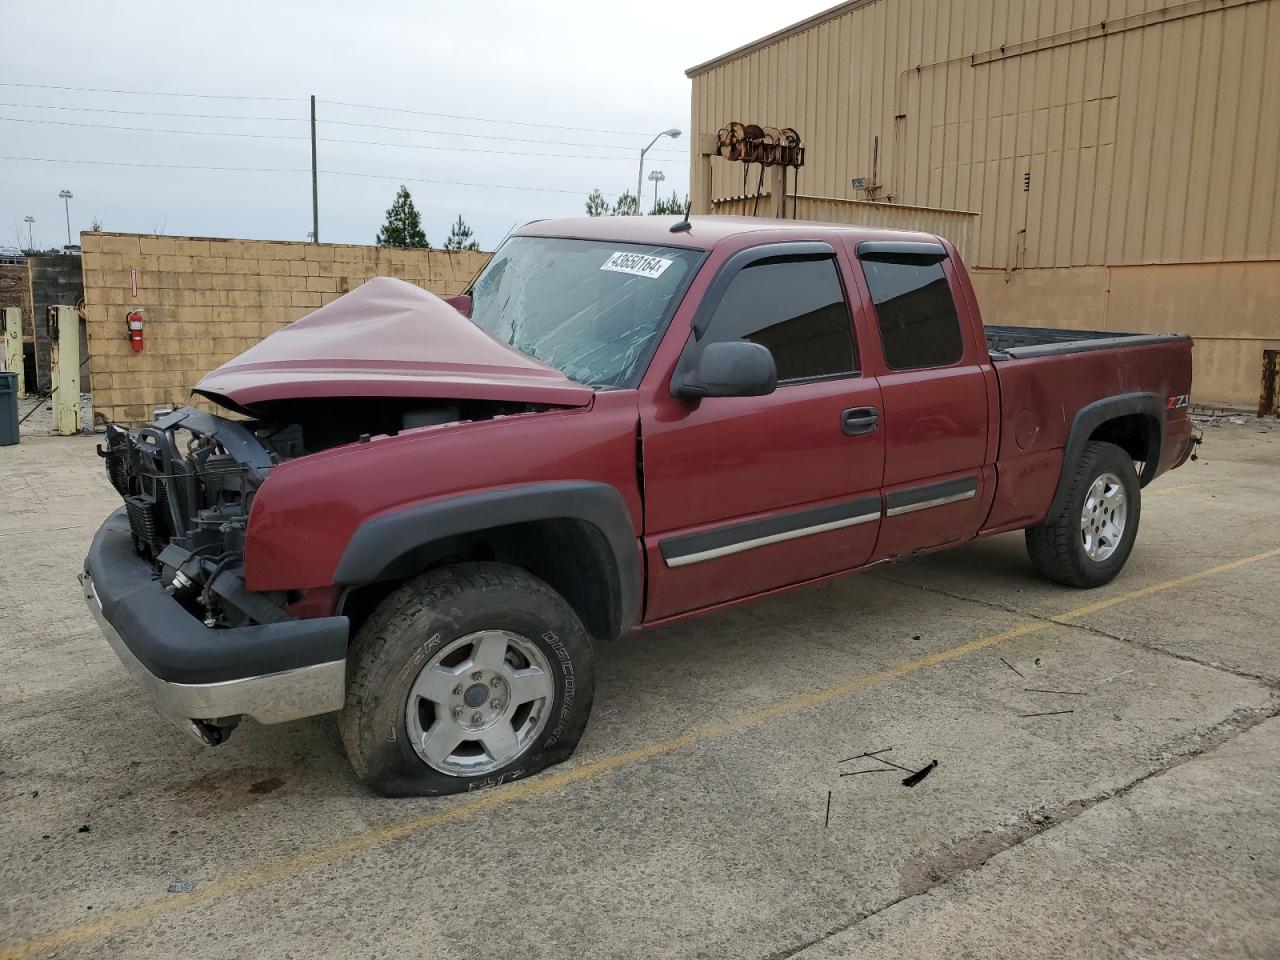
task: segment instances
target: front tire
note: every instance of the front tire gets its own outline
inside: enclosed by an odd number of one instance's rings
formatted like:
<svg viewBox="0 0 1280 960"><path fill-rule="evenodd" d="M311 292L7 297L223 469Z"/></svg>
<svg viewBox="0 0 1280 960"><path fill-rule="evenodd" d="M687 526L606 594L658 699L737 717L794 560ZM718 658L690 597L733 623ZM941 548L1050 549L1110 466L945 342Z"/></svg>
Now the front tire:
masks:
<svg viewBox="0 0 1280 960"><path fill-rule="evenodd" d="M528 776L566 759L574 751L588 721L594 689L592 648L584 626L568 603L544 582L526 571L502 563L461 563L433 571L407 583L388 596L358 632L348 658L348 690L339 725L348 757L361 780L383 796L443 795L492 786Z"/></svg>
<svg viewBox="0 0 1280 960"><path fill-rule="evenodd" d="M1120 447L1109 443L1092 441L1087 444L1070 478L1068 490L1061 509L1042 524L1025 530L1026 544L1033 568L1046 579L1069 586L1088 588L1100 586L1113 580L1125 566L1136 539L1141 512L1140 487L1133 461Z"/></svg>

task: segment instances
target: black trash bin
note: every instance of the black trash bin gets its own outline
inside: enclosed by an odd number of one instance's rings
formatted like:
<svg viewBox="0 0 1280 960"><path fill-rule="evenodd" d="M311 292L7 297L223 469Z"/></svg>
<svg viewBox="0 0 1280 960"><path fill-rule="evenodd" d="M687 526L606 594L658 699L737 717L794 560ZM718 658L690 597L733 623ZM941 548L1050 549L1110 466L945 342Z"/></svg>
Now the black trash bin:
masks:
<svg viewBox="0 0 1280 960"><path fill-rule="evenodd" d="M19 440L19 429L18 416L19 398L17 394L17 372L0 371L0 446L17 444Z"/></svg>

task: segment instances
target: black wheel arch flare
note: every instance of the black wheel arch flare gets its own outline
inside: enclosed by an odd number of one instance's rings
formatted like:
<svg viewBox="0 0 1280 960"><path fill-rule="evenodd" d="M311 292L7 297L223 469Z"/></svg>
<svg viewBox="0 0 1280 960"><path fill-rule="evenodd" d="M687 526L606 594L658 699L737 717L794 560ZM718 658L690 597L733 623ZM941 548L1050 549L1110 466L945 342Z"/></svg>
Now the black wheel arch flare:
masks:
<svg viewBox="0 0 1280 960"><path fill-rule="evenodd" d="M609 484L591 481L557 481L521 485L457 496L418 504L364 521L353 534L338 563L333 582L345 586L358 586L384 580L395 574L398 562L419 550L446 539L534 521L577 520L594 528L606 542L616 581L616 597L611 598L611 614L615 635L625 631L639 620L643 591L643 576L640 549L630 513L619 491Z"/></svg>
<svg viewBox="0 0 1280 960"><path fill-rule="evenodd" d="M1103 398L1085 405L1077 411L1072 423L1063 452L1063 465L1058 484L1047 515L1053 516L1060 511L1067 496L1069 467L1080 459L1086 445L1096 430L1110 421L1129 416L1140 415L1148 422L1148 451L1139 480L1141 486L1148 484L1158 471L1164 445L1165 419L1164 403L1155 393L1138 392Z"/></svg>

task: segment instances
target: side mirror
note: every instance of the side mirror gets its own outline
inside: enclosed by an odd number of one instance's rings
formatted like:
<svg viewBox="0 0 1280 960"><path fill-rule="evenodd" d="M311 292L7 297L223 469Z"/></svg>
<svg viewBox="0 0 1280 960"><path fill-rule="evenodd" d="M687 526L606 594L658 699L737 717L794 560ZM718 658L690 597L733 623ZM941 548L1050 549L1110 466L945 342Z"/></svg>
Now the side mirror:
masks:
<svg viewBox="0 0 1280 960"><path fill-rule="evenodd" d="M473 301L471 296L466 294L461 294L456 296L444 299L444 302L455 308L461 314L465 317L470 318L472 311Z"/></svg>
<svg viewBox="0 0 1280 960"><path fill-rule="evenodd" d="M777 381L776 364L770 351L763 345L746 341L726 341L708 344L700 353L695 369L684 375L673 386L673 393L679 398L696 399L707 397L743 397L768 395L776 389Z"/></svg>

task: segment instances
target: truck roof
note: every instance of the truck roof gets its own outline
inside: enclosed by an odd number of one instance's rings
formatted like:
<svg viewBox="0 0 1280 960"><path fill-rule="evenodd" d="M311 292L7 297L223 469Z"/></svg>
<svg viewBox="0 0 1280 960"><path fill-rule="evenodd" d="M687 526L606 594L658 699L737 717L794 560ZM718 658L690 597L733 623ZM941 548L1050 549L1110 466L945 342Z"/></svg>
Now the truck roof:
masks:
<svg viewBox="0 0 1280 960"><path fill-rule="evenodd" d="M627 216L587 217L532 221L513 232L515 236L561 237L709 250L718 244L751 232L778 231L803 233L810 237L827 233L852 236L856 240L884 239L936 243L936 236L924 232L814 221L799 221L757 217L700 215L689 217L692 227L689 231L672 233L670 227L684 218L677 216Z"/></svg>

